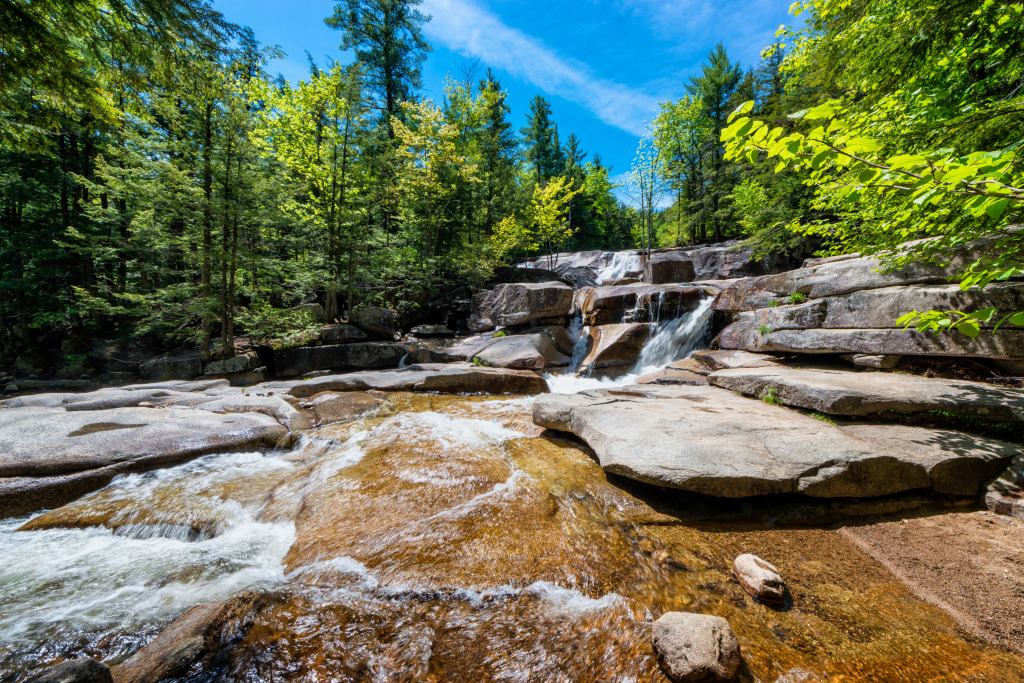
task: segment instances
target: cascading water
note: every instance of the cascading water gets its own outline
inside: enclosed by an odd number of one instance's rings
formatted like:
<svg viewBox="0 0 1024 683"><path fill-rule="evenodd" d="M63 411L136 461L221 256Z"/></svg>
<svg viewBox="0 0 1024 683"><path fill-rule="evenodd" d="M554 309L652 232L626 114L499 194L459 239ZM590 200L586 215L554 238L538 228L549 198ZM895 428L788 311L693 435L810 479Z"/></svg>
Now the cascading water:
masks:
<svg viewBox="0 0 1024 683"><path fill-rule="evenodd" d="M642 262L639 254L631 251L624 251L615 253L610 263L598 272L596 279L599 285L609 280L625 277L627 273L636 272L642 270Z"/></svg>
<svg viewBox="0 0 1024 683"><path fill-rule="evenodd" d="M566 374L550 374L545 376L552 393L577 393L593 389L619 387L634 384L638 377L663 369L671 363L686 358L695 351L705 347L710 340L713 297L704 297L693 310L678 311L672 308L670 313L664 310L663 296L659 295L640 302L636 313L642 313L647 320L658 323L656 331L643 347L637 361L627 374L616 378L602 378L576 375L585 358L581 357L577 363L577 353L584 357L590 340L588 335L581 333L574 346L573 363ZM659 321L663 311L675 317L663 322ZM582 318L578 322L582 327Z"/></svg>
<svg viewBox="0 0 1024 683"><path fill-rule="evenodd" d="M569 332L570 338L574 341L572 356L568 372L569 374L574 375L579 371L586 356L589 348L589 336L585 327L582 313L577 313L572 322L569 328Z"/></svg>

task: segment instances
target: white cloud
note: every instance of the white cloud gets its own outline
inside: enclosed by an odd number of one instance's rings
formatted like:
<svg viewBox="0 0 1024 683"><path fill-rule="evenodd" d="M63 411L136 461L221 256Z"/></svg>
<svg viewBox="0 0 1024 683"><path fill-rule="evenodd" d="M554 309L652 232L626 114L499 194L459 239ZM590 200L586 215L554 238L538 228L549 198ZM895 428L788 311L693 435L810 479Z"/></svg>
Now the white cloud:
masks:
<svg viewBox="0 0 1024 683"><path fill-rule="evenodd" d="M556 95L581 105L596 115L603 122L635 135L644 136L646 123L657 113L659 99L617 83L596 77L587 65L560 56L540 41L503 23L498 17L469 0L424 0L420 9L434 18L423 28L428 37L465 56L477 56L485 63L531 83L550 95Z"/></svg>

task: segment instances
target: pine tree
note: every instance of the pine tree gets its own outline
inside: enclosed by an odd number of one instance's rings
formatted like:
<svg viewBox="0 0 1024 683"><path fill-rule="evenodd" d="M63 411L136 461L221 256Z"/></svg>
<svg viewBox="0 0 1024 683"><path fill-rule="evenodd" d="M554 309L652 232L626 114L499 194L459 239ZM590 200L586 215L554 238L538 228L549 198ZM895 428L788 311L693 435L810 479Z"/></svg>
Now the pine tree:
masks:
<svg viewBox="0 0 1024 683"><path fill-rule="evenodd" d="M522 141L526 151L524 157L533 170L535 184L542 185L562 170L560 162L562 155L558 140L557 128L551 120L552 110L546 99L538 95L531 100L527 126L521 129Z"/></svg>

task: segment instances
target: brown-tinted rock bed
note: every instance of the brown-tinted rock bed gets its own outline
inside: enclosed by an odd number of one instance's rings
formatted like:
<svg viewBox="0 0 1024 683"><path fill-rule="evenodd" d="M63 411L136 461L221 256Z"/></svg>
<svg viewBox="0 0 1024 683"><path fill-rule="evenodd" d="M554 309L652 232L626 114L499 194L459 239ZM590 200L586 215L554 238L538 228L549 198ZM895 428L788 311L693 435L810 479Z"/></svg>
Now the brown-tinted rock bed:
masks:
<svg viewBox="0 0 1024 683"><path fill-rule="evenodd" d="M27 525L34 531L2 531L0 551L14 534L101 534L75 523L116 526L127 520L152 529L211 520L213 531L194 543L215 544L232 536L233 517L217 515L240 508L252 522L293 529L276 578L256 582L264 598L229 626L236 639L218 653L193 660L218 663L207 675L218 681L664 681L650 645L652 622L667 611L699 612L727 618L744 653L740 681L1024 681L1024 658L976 637L939 608L919 599L882 565L832 529L775 529L764 525L694 522L659 510L612 482L584 450L563 439L548 440L531 421L531 399L390 394L375 415L315 430L292 452L269 455L278 465L255 470L256 460L236 463L238 474L199 486L219 466L216 457L178 468L150 486L141 477L90 495ZM234 569L223 560L176 569L156 583L180 585L195 603L120 627L120 615L92 610L100 625L68 632L78 616L34 627L35 643L0 637L0 677L16 675L68 657L90 656L116 666L148 642L164 647L155 635L196 604L228 599L240 586L216 595L210 581ZM774 564L785 577L790 599L776 610L753 601L730 574L734 558L750 552ZM47 601L59 598L60 585L42 588L29 577L0 583L8 610L18 610L32 590L48 590ZM160 652L142 652L134 661L153 661Z"/></svg>

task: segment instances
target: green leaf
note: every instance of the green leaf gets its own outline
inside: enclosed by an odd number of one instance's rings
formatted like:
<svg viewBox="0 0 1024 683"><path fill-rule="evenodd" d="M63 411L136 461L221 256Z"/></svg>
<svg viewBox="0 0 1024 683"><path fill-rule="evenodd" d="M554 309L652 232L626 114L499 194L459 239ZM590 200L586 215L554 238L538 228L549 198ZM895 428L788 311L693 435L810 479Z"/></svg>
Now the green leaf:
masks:
<svg viewBox="0 0 1024 683"><path fill-rule="evenodd" d="M811 120L812 119L825 119L832 118L835 114L835 109L830 104L826 103L812 108L803 112L803 118Z"/></svg>
<svg viewBox="0 0 1024 683"><path fill-rule="evenodd" d="M728 118L728 122L731 123L734 118L742 115L747 113L751 111L754 105L754 101L752 100L743 103L733 111Z"/></svg>
<svg viewBox="0 0 1024 683"><path fill-rule="evenodd" d="M1010 200L1009 198L1004 198L987 205L985 210L988 216L994 219L998 219L1002 216L1009 204Z"/></svg>
<svg viewBox="0 0 1024 683"><path fill-rule="evenodd" d="M986 322L992 321L991 320L997 311L997 308L988 308L977 311L971 316L974 318Z"/></svg>
<svg viewBox="0 0 1024 683"><path fill-rule="evenodd" d="M958 325L956 329L967 337L974 339L980 334L980 327L975 321L968 320Z"/></svg>
<svg viewBox="0 0 1024 683"><path fill-rule="evenodd" d="M1024 312L1020 312L1015 314L1009 318L1009 323L1020 326L1024 326Z"/></svg>

